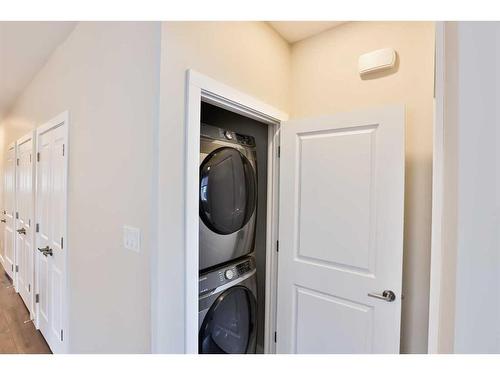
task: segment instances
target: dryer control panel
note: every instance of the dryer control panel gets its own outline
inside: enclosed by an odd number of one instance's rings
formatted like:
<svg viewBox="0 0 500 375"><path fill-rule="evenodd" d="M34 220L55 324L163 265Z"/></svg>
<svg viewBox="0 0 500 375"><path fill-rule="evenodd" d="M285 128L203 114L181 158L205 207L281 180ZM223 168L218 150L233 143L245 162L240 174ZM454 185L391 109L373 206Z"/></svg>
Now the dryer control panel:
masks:
<svg viewBox="0 0 500 375"><path fill-rule="evenodd" d="M201 137L205 137L243 145L249 147L255 147L255 138L251 136L238 133L230 130L217 127L201 123L200 131Z"/></svg>
<svg viewBox="0 0 500 375"><path fill-rule="evenodd" d="M238 279L247 274L255 269L255 262L253 257L248 257L239 261L220 268L215 270L209 271L201 275L199 279L199 294L202 295L214 290L219 287Z"/></svg>

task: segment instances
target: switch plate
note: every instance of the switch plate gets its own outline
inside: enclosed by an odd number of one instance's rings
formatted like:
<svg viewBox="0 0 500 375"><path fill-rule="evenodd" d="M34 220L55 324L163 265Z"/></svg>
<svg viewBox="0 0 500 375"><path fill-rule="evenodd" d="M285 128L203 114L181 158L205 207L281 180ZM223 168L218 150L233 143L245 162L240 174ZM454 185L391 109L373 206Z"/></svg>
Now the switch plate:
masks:
<svg viewBox="0 0 500 375"><path fill-rule="evenodd" d="M126 225L124 225L123 228L123 240L124 246L125 248L136 252L140 252L140 229Z"/></svg>

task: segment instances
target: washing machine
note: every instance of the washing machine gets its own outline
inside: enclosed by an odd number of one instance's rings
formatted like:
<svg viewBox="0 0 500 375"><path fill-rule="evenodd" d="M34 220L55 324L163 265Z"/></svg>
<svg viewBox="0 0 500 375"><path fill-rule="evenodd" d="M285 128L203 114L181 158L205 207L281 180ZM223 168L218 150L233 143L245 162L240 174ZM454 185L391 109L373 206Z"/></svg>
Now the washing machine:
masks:
<svg viewBox="0 0 500 375"><path fill-rule="evenodd" d="M253 252L255 240L255 227L257 200L257 171L255 139L250 136L236 133L229 130L201 123L200 152L199 221L199 269L204 270L233 260Z"/></svg>
<svg viewBox="0 0 500 375"><path fill-rule="evenodd" d="M246 257L225 266L200 275L199 282L199 354L246 354L255 353L256 349L257 321L257 311L256 306L257 300L256 269L253 257Z"/></svg>

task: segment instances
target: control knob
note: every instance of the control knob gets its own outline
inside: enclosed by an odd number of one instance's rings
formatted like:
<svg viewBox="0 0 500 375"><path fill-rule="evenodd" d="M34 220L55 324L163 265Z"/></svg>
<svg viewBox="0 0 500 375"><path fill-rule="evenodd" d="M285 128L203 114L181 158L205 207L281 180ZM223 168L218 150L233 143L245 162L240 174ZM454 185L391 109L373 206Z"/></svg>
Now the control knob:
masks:
<svg viewBox="0 0 500 375"><path fill-rule="evenodd" d="M226 279L230 280L234 278L235 274L235 272L231 269L229 269L225 271L225 275L224 273Z"/></svg>

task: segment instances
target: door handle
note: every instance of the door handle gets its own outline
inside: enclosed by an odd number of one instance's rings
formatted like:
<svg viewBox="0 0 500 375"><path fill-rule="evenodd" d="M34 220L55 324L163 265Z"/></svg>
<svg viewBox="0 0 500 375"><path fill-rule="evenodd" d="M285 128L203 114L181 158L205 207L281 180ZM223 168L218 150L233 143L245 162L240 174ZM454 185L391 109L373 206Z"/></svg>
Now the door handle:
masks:
<svg viewBox="0 0 500 375"><path fill-rule="evenodd" d="M2 219L0 220L2 223L6 223L6 219Z"/></svg>
<svg viewBox="0 0 500 375"><path fill-rule="evenodd" d="M19 234L23 234L24 236L26 233L26 229L24 228L20 228L22 229L18 229L17 231Z"/></svg>
<svg viewBox="0 0 500 375"><path fill-rule="evenodd" d="M51 256L53 255L53 251L52 250L49 246L47 246L43 248L38 248L38 249L43 255L48 256L46 255L51 255Z"/></svg>
<svg viewBox="0 0 500 375"><path fill-rule="evenodd" d="M48 255L53 256L53 250L49 248L49 249L43 252L43 255L47 257Z"/></svg>
<svg viewBox="0 0 500 375"><path fill-rule="evenodd" d="M372 293L368 293L368 296L371 297L383 300L387 302L393 302L396 298L396 296L393 291L389 290L384 290L382 294Z"/></svg>

